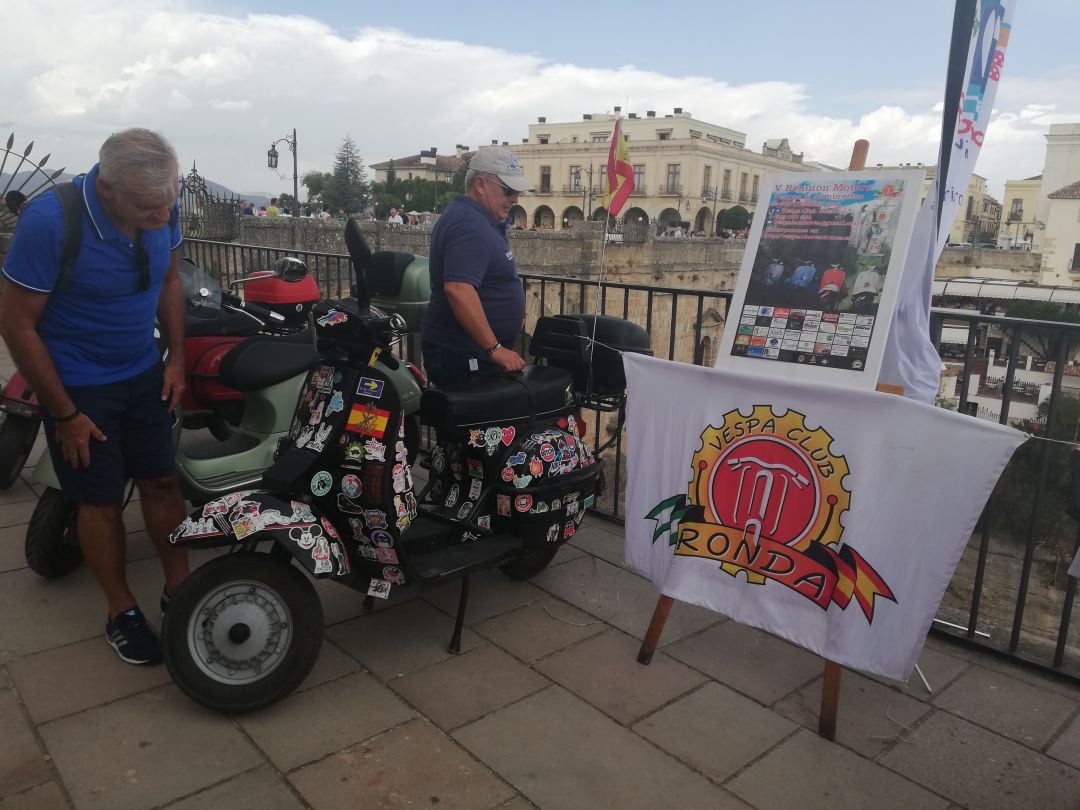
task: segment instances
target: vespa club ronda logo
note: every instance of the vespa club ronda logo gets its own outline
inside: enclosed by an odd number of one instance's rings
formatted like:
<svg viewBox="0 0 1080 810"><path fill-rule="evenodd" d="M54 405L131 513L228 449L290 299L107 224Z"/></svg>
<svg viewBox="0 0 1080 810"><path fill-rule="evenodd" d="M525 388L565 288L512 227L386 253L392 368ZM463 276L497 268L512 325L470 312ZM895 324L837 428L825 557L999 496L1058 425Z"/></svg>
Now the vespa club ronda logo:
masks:
<svg viewBox="0 0 1080 810"><path fill-rule="evenodd" d="M652 542L666 535L676 555L716 562L732 577L742 573L747 583L764 586L770 580L791 589L826 610L832 603L844 610L854 598L868 622L872 623L877 596L896 602L891 589L857 551L841 542L844 529L840 518L849 507L852 493L844 487L849 471L845 458L830 451L833 438L824 428L808 429L804 415L792 409L778 417L769 406L757 405L748 417L735 410L726 413L721 427L709 427L701 434L702 446L693 456L689 494L666 498L645 516L657 522Z"/></svg>

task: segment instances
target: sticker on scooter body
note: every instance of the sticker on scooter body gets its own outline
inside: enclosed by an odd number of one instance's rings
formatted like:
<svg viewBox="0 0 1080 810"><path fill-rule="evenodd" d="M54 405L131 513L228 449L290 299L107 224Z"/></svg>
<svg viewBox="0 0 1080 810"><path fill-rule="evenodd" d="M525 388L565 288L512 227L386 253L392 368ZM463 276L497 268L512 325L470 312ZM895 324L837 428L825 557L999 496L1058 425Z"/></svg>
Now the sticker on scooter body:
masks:
<svg viewBox="0 0 1080 810"><path fill-rule="evenodd" d="M363 404L357 403L352 406L345 429L350 432L371 437L379 440L384 437L390 415L390 411Z"/></svg>
<svg viewBox="0 0 1080 810"><path fill-rule="evenodd" d="M366 377L360 377L356 393L360 396L376 400L381 398L384 390L385 381Z"/></svg>
<svg viewBox="0 0 1080 810"><path fill-rule="evenodd" d="M348 317L347 313L332 309L320 317L316 321L319 326L335 326L344 323L348 321Z"/></svg>
<svg viewBox="0 0 1080 810"><path fill-rule="evenodd" d="M367 595L375 598L388 599L391 588L391 583L383 579L377 579L371 578L367 591Z"/></svg>
<svg viewBox="0 0 1080 810"><path fill-rule="evenodd" d="M342 391L334 391L326 407L325 414L328 417L334 413L343 411L344 405Z"/></svg>
<svg viewBox="0 0 1080 810"><path fill-rule="evenodd" d="M331 366L322 366L312 372L310 383L316 390L326 393L332 392L335 369Z"/></svg>
<svg viewBox="0 0 1080 810"><path fill-rule="evenodd" d="M362 486L360 478L354 474L347 474L342 477L341 486L342 492L348 499L357 499L362 493Z"/></svg>
<svg viewBox="0 0 1080 810"><path fill-rule="evenodd" d="M333 479L329 472L325 471L319 471L313 476L310 487L312 494L319 498L329 493L333 485Z"/></svg>

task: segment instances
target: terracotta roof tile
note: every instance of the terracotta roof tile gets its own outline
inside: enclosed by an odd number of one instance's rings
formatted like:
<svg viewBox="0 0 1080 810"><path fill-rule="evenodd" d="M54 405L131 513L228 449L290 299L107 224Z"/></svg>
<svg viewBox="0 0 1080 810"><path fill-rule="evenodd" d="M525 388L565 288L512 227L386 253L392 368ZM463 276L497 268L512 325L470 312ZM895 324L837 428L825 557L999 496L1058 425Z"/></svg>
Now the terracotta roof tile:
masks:
<svg viewBox="0 0 1080 810"><path fill-rule="evenodd" d="M1069 185L1059 189L1047 195L1051 199L1080 199L1080 180Z"/></svg>

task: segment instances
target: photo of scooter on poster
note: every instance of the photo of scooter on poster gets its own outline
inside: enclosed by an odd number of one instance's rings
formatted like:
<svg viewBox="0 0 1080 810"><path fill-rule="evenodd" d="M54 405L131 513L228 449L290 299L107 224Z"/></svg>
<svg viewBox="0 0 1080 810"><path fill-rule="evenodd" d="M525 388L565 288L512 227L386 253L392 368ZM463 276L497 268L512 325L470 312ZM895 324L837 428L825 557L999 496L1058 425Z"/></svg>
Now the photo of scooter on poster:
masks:
<svg viewBox="0 0 1080 810"><path fill-rule="evenodd" d="M875 379L881 353L872 350L884 345L922 185L922 171L898 170L889 172L795 173L767 176L764 187L769 196L764 207L758 207L733 299L722 348L723 358L739 362L766 360L803 366L839 370L864 376L869 369ZM819 380L830 375L810 374Z"/></svg>

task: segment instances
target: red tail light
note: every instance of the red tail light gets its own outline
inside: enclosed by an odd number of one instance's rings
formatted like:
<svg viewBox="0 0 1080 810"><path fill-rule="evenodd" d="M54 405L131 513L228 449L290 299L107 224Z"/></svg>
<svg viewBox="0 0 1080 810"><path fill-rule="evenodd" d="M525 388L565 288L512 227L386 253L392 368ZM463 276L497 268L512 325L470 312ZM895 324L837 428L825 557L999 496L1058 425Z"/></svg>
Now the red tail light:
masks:
<svg viewBox="0 0 1080 810"><path fill-rule="evenodd" d="M421 388L425 388L429 382L426 377L419 367L410 362L406 362L406 366L416 379Z"/></svg>

